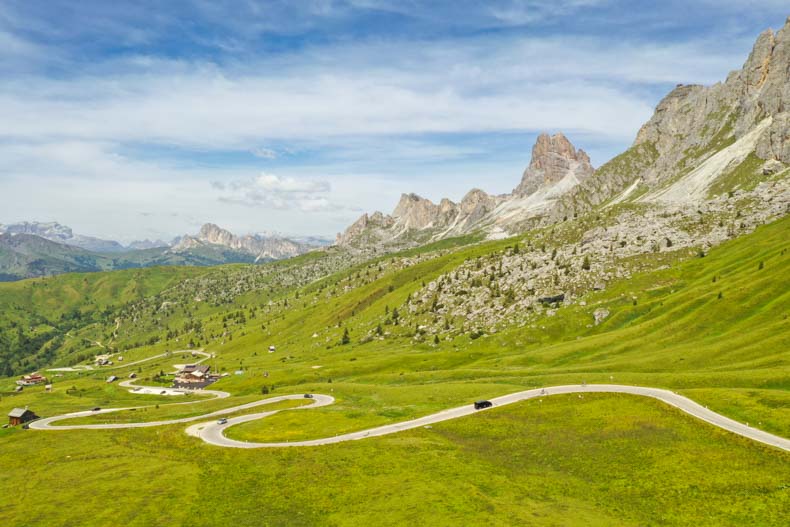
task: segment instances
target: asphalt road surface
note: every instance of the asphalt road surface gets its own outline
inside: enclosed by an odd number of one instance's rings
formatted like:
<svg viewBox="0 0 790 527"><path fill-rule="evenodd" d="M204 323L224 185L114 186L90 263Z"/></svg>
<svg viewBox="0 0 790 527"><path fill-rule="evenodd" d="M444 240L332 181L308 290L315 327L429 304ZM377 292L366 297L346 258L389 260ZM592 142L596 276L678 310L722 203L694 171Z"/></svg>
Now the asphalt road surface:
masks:
<svg viewBox="0 0 790 527"><path fill-rule="evenodd" d="M493 409L529 399L561 394L606 393L622 393L650 397L659 400L708 423L736 434L790 452L790 440L763 431L720 415L689 399L668 390L644 387L607 384L569 385L523 391L491 399ZM473 403L411 420L331 437L300 441L261 443L232 440L224 436L224 430L237 424L267 417L283 410L266 411L230 418L223 425L215 421L198 423L187 428L187 433L212 445L236 448L273 448L318 446L382 436L429 425L489 410L475 410ZM269 398L197 416L179 419L136 423L102 424L90 424L51 426L54 422L70 418L122 410L118 409L78 412L38 420L30 423L30 429L43 430L107 429L148 427L199 421L289 399L302 399L304 395L288 395ZM301 406L289 410L301 410L330 405L335 401L331 396L315 394L310 405ZM217 392L226 397L225 392Z"/></svg>

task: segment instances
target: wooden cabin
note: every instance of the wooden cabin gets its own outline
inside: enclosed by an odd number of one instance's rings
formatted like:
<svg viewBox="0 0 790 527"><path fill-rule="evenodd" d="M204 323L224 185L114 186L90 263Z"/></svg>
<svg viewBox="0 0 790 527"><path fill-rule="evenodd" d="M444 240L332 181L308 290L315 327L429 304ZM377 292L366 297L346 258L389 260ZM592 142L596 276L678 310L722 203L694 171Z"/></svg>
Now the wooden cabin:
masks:
<svg viewBox="0 0 790 527"><path fill-rule="evenodd" d="M16 426L36 419L39 417L27 408L15 408L8 414L9 420L9 426Z"/></svg>

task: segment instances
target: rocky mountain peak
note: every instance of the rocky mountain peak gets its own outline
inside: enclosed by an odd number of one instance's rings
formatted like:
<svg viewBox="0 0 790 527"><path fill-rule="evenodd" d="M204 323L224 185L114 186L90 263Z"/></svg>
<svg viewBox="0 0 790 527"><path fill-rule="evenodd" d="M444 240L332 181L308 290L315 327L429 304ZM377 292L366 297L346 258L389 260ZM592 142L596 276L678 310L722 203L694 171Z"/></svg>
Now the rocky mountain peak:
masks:
<svg viewBox="0 0 790 527"><path fill-rule="evenodd" d="M233 246L236 238L232 233L212 223L206 223L201 228L198 234L198 239L199 239L208 243L219 245Z"/></svg>
<svg viewBox="0 0 790 527"><path fill-rule="evenodd" d="M439 212L439 207L431 201L418 195L413 193L402 194L401 199L391 215L405 228L411 228L422 229L434 223Z"/></svg>
<svg viewBox="0 0 790 527"><path fill-rule="evenodd" d="M26 221L8 225L0 225L0 232L7 232L11 234L31 234L55 241L68 240L74 236L71 228L60 224L56 222L31 222Z"/></svg>
<svg viewBox="0 0 790 527"><path fill-rule="evenodd" d="M782 173L790 164L790 21L790 17L784 27L775 33L769 29L760 35L742 69L732 72L725 81L710 86L680 84L661 100L651 118L640 130L631 148L594 170L587 153L575 147L564 134L540 134L532 149L532 158L518 185L510 195L492 196L474 189L457 204L445 199L437 205L414 194L404 194L392 215L372 228L364 221L355 223L339 241L348 245L356 238L364 244L387 243L394 247L480 231L493 238L507 236L538 225L557 222L606 203L611 206L624 202L658 203L679 206L708 199L713 195L754 185L752 181L738 182L729 177L741 171L751 171L755 179L766 175Z"/></svg>
<svg viewBox="0 0 790 527"><path fill-rule="evenodd" d="M582 181L592 174L594 170L590 163L590 159L584 150L577 150L569 140L561 133L550 135L543 133L538 136L532 151L532 156L529 167L525 170L520 183L512 193L519 196L529 196L541 188L558 182L569 176L575 177L578 181Z"/></svg>
<svg viewBox="0 0 790 527"><path fill-rule="evenodd" d="M767 77L771 60L771 56L776 43L774 32L769 29L760 34L742 70L742 77L746 86L752 88L758 88L763 85Z"/></svg>
<svg viewBox="0 0 790 527"><path fill-rule="evenodd" d="M187 251L206 245L223 247L255 256L258 260L267 259L277 259L299 255L311 250L314 246L273 235L252 235L238 236L212 223L205 223L196 236L187 235L180 238L170 250L175 253Z"/></svg>

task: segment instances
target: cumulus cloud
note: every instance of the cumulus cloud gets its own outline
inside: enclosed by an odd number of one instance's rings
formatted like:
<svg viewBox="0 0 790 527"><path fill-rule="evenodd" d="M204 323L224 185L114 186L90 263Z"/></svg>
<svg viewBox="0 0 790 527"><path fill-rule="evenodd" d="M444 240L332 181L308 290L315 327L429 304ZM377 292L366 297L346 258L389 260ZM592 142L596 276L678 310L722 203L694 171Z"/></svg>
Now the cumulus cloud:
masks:
<svg viewBox="0 0 790 527"><path fill-rule="evenodd" d="M331 190L331 186L328 181L323 180L282 177L273 174L263 173L254 178L243 180L235 180L228 183L212 182L212 187L221 191L219 200L226 203L231 203L257 207L270 207L282 210L298 210L304 212L322 211L341 207L333 205L326 196Z"/></svg>
<svg viewBox="0 0 790 527"><path fill-rule="evenodd" d="M391 210L401 192L415 191L437 200L445 195L457 200L473 185L494 193L511 190L528 161L532 138L538 131L565 131L599 163L625 148L662 95L676 83L713 83L741 65L770 8L784 14L785 3L778 0L731 2L668 0L648 9L630 9L617 0L527 0L403 2L380 0L338 0L247 2L188 0L184 2L131 5L115 2L54 0L46 2L5 2L0 8L0 97L0 193L5 221L48 217L80 226L97 225L108 234L142 227L181 234L194 223L211 220L242 233L267 228L307 233L339 231L362 209ZM267 46L271 34L287 35L289 46ZM184 25L184 13L201 23ZM277 173L249 177L264 168Z"/></svg>

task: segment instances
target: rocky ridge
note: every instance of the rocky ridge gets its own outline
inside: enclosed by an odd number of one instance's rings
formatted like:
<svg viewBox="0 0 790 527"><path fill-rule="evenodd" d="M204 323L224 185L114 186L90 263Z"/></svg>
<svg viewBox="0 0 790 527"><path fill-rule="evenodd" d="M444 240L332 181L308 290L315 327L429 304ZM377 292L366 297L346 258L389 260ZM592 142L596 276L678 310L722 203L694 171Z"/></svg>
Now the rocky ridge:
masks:
<svg viewBox="0 0 790 527"><path fill-rule="evenodd" d="M256 261L272 260L291 257L306 253L315 248L315 246L297 242L279 236L254 234L242 236L238 236L214 224L208 223L203 225L198 234L194 236L188 235L182 237L168 250L173 253L187 252L205 246L219 246L253 255Z"/></svg>
<svg viewBox="0 0 790 527"><path fill-rule="evenodd" d="M539 136L533 148L531 161L529 167L525 170L520 183L511 194L515 196L525 197L533 194L540 189L560 182L564 179L572 179L574 185L587 179L594 171L588 155L581 148L577 151L568 139L561 133L550 136L544 133Z"/></svg>
<svg viewBox="0 0 790 527"><path fill-rule="evenodd" d="M478 189L471 189L458 204L446 198L437 203L412 193L403 195L390 216L377 211L371 215L364 214L342 234L337 234L336 245L351 247L375 244L382 246L395 246L414 245L428 241L472 233L482 228L487 230L490 237L496 237L507 232L507 227L537 215L548 207L565 192L588 178L594 171L587 154L581 149L577 151L568 139L561 133L550 136L544 133L539 136L533 148L531 163L524 173L521 182L511 194L495 196Z"/></svg>
<svg viewBox="0 0 790 527"><path fill-rule="evenodd" d="M34 235L58 243L84 249L90 251L102 253L115 253L127 250L124 246L115 241L99 239L94 237L75 234L71 228L55 222L30 222L26 221L7 225L0 224L0 234L7 234L11 235L24 234Z"/></svg>
<svg viewBox="0 0 790 527"><path fill-rule="evenodd" d="M551 315L560 307L583 302L582 297L592 291L606 288L608 282L628 278L634 273L662 268L674 261L702 256L712 247L734 238L751 232L758 226L780 218L790 212L790 186L787 177L761 183L752 190L720 195L694 208L681 205L640 207L608 212L541 229L537 234L515 241L513 246L501 252L470 260L427 284L398 308L400 315L399 325L416 327L415 339L422 340L429 336L451 339L461 334L490 334L510 325L525 325L542 316ZM385 318L371 323L367 338L377 338L377 325L393 323ZM608 314L602 310L591 314L590 325L599 325Z"/></svg>
<svg viewBox="0 0 790 527"><path fill-rule="evenodd" d="M729 74L725 81L708 87L699 85L679 85L659 102L651 119L642 126L630 148L594 171L584 150L578 150L561 134L540 136L533 148L532 159L519 184L510 195L491 196L480 190L473 190L459 205L444 199L439 205L413 194L404 194L392 215L377 214L362 217L337 238L336 244L347 247L376 246L382 249L407 247L428 241L477 232L488 238L501 238L524 232L537 226L553 224L600 207L636 202L648 204L693 206L726 192L752 188L769 177L782 172L790 165L790 21L789 17L783 28L776 32L767 30L760 35L742 68Z"/></svg>

